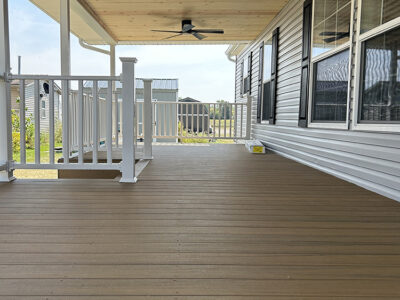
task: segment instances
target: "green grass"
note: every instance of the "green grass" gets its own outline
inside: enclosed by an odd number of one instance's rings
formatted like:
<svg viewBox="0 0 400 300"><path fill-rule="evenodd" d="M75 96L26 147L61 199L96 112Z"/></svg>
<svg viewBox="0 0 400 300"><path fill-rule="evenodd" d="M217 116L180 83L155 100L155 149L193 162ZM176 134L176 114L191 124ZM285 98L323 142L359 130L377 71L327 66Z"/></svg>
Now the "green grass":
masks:
<svg viewBox="0 0 400 300"><path fill-rule="evenodd" d="M40 151L40 159L41 163L49 163L50 159L49 158L49 145L50 144L46 143L45 144L41 144ZM35 149L26 149L26 162L29 163L35 163ZM13 153L13 158L18 164L20 161L20 152L18 151ZM55 153L55 161L57 162L58 159L62 157L62 153ZM55 147L62 147L62 143L57 143L56 142Z"/></svg>

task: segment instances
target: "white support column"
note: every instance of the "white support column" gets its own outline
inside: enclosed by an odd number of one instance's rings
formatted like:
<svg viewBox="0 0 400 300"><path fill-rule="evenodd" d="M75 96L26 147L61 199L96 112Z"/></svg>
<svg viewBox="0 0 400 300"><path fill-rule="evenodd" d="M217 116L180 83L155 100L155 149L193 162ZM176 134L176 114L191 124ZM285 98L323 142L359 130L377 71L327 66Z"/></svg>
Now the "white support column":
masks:
<svg viewBox="0 0 400 300"><path fill-rule="evenodd" d="M121 164L122 177L120 182L129 183L134 183L138 180L135 175L135 140L134 136L135 124L134 125L135 117L135 64L138 60L135 58L120 58L122 63L122 139L122 160Z"/></svg>
<svg viewBox="0 0 400 300"><path fill-rule="evenodd" d="M61 76L69 76L71 71L70 60L70 0L60 0L60 34ZM62 129L63 151L64 163L69 163L69 141L70 143L69 134L69 90L70 84L68 80L62 80Z"/></svg>
<svg viewBox="0 0 400 300"><path fill-rule="evenodd" d="M250 140L251 138L251 116L252 102L252 98L249 94L247 97L247 107L246 124L246 140Z"/></svg>
<svg viewBox="0 0 400 300"><path fill-rule="evenodd" d="M71 70L70 61L70 0L60 0L60 38L61 60L61 75L66 76L70 75Z"/></svg>
<svg viewBox="0 0 400 300"><path fill-rule="evenodd" d="M152 146L153 136L152 138L153 130L153 123L152 100L152 79L144 79L144 91L143 118L142 123L144 135L144 159L153 159L152 150Z"/></svg>
<svg viewBox="0 0 400 300"><path fill-rule="evenodd" d="M10 83L6 81L6 77L10 72L10 60L9 37L8 3L8 0L0 0L0 182L8 182L14 179L11 167L12 161L12 140L11 117L11 100Z"/></svg>
<svg viewBox="0 0 400 300"><path fill-rule="evenodd" d="M115 53L116 55L115 47L116 49L115 45L110 45L110 74L111 76L115 76L116 72L116 58Z"/></svg>

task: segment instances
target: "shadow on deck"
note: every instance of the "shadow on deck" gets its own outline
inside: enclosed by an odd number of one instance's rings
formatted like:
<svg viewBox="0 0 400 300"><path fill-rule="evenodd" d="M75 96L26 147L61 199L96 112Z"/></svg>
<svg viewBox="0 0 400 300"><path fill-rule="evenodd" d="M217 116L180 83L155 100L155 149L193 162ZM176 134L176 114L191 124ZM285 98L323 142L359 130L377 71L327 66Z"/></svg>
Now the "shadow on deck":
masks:
<svg viewBox="0 0 400 300"><path fill-rule="evenodd" d="M122 184L109 180L20 181L0 185L0 296L5 295L12 299L138 299L185 299L254 299L374 299L400 299L400 204L318 171L271 153L259 156L248 153L242 145L202 145L198 146L164 146L155 148L155 158L143 172L137 185Z"/></svg>

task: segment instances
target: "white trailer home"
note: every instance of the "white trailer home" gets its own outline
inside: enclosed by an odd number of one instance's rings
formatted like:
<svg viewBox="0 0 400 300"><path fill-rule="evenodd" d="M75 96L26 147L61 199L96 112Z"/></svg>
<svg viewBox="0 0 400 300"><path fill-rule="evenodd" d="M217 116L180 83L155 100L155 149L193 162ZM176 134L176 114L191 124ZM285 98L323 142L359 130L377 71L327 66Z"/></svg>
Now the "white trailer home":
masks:
<svg viewBox="0 0 400 300"><path fill-rule="evenodd" d="M10 64L8 4L15 1L0 0L0 299L171 299L271 300L330 299L400 299L400 138L399 107L400 5L398 0L219 0L191 1L169 0L30 0L40 9L60 24L61 75L12 74ZM151 79L143 80L143 131L137 119L138 107L135 66L141 59L121 57L122 74L116 75L115 46L145 44L227 44L229 60L236 62L236 103L155 102ZM49 116L49 152L41 151L40 122L35 123L34 163L26 159L24 122L20 122L21 149L19 162L14 161L11 119L11 84L16 79L22 87L29 80L34 81L34 119L40 119L40 81L49 81L49 107L54 108L54 82L61 82L62 104L62 160L54 161L54 113ZM102 52L110 57L110 76L71 75L71 32L79 38L83 47ZM51 180L14 180L16 172L25 169L48 169L118 173L114 179ZM219 128L208 135L187 130L154 130L155 113L164 107L163 113L185 112L185 122L204 128L204 124ZM154 138L199 138L211 140L236 140L237 144L151 145ZM249 154L242 142L250 139L260 139L269 149L266 154ZM218 111L232 112L231 120L208 119ZM100 83L106 81L104 102L98 93ZM25 117L25 93L21 93L21 118ZM84 93L84 82L93 82L91 91ZM196 105L206 107L208 114L190 108ZM110 50L99 49L94 45L110 45ZM120 120L115 103L122 105ZM143 146L136 142L143 135Z"/></svg>
<svg viewBox="0 0 400 300"><path fill-rule="evenodd" d="M51 110L50 111L49 90L49 85L48 81L39 81L40 111L40 127L43 132L49 132L49 122ZM23 103L25 108L25 115L30 118L34 121L33 117L35 112L34 98L35 90L35 85L33 81L25 82L24 89L24 93L25 103ZM11 84L11 106L13 110L20 114L20 109L22 104L20 102L21 96L20 85L19 81L12 81ZM55 117L55 121L61 120L62 115L61 108L61 90L59 86L54 82L54 109L53 113Z"/></svg>
<svg viewBox="0 0 400 300"><path fill-rule="evenodd" d="M237 102L247 101L247 95L251 96L252 102L251 125L251 138L260 140L277 153L392 198L400 200L400 8L400 4L397 0L369 1L313 1L291 0L287 4L261 34L239 53L236 62L236 88L235 93Z"/></svg>

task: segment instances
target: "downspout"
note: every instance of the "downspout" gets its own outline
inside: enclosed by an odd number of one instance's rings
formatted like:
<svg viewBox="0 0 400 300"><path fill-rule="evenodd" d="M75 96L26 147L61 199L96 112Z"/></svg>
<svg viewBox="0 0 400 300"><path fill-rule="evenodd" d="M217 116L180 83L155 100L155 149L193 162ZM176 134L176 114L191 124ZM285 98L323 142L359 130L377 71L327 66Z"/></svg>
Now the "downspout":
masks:
<svg viewBox="0 0 400 300"><path fill-rule="evenodd" d="M79 39L79 43L83 48L97 52L102 53L107 55L111 55L111 51L106 50L92 46L88 44L81 39Z"/></svg>

